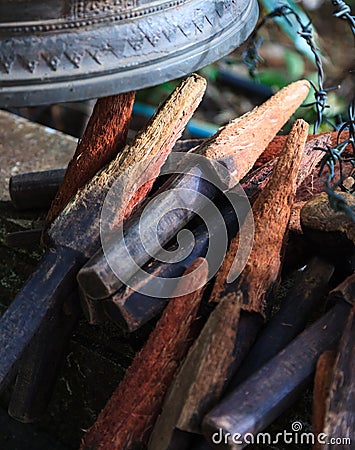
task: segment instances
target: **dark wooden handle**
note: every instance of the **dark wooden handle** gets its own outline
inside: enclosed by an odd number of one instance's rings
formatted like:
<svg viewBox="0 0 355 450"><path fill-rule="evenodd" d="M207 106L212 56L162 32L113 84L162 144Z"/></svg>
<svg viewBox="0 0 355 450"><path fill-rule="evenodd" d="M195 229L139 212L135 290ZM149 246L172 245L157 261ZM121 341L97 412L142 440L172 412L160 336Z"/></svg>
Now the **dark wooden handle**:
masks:
<svg viewBox="0 0 355 450"><path fill-rule="evenodd" d="M36 332L58 306L58 302L63 302L71 294L75 287L75 276L83 262L81 255L77 252L66 248L48 250L34 273L33 273L0 320L0 391L4 388L16 369L17 364Z"/></svg>

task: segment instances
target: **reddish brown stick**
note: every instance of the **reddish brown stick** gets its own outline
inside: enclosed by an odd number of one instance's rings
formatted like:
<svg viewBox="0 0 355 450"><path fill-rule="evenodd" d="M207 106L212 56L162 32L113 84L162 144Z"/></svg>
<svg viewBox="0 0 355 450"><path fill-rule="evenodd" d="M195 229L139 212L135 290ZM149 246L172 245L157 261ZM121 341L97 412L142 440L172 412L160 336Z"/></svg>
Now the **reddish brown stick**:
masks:
<svg viewBox="0 0 355 450"><path fill-rule="evenodd" d="M226 296L237 299L242 291L247 293L246 298L242 295L241 304L243 309L260 313L263 309L265 294L277 278L280 268L280 254L284 239L284 235L289 221L296 189L301 157L307 136L308 126L304 121L297 121L287 140L285 150L280 157L274 170L269 182L256 201L253 206L254 226L254 233L253 250L244 269L242 278L236 291L232 283L228 283L233 277L238 266L234 263L239 242L239 234L233 239L221 268L218 273L211 297L213 301L219 301Z"/></svg>
<svg viewBox="0 0 355 450"><path fill-rule="evenodd" d="M313 408L312 423L313 433L316 437L323 431L326 408L326 403L329 393L331 380L336 354L334 351L326 351L318 359L314 382L313 397ZM313 450L320 450L322 447L316 438L313 446Z"/></svg>
<svg viewBox="0 0 355 450"><path fill-rule="evenodd" d="M140 444L145 443L161 407L165 394L180 363L189 348L194 332L193 327L208 274L207 262L202 258L198 258L187 270L184 275L190 274L189 280L182 278L178 289L184 288L195 290L189 294L171 299L165 311L141 352L137 355L122 381L93 426L84 437L81 448L87 450L99 450L130 449Z"/></svg>
<svg viewBox="0 0 355 450"><path fill-rule="evenodd" d="M278 156L283 148L288 137L287 135L282 135L280 136L275 136L266 149L260 156L256 162L254 167L256 168L260 167L275 157ZM322 137L328 135L330 140L329 144L331 147L337 145L338 132L331 132L327 133L323 133L314 135L309 135L307 139L308 141L313 139ZM352 153L351 145L349 144L342 155L346 156L350 156ZM340 138L342 141L348 139L349 135L347 131L345 131L341 134Z"/></svg>
<svg viewBox="0 0 355 450"><path fill-rule="evenodd" d="M83 186L104 166L114 158L117 154L125 145L134 101L135 95L134 91L98 99L88 123L86 129L82 138L79 142L72 160L70 161L61 186L59 189L48 213L46 221L48 226L53 221L79 189Z"/></svg>
<svg viewBox="0 0 355 450"><path fill-rule="evenodd" d="M323 147L331 143L330 133L324 133L324 134L308 139L301 160L297 181L297 187L302 187L301 195L298 199L299 188L297 191L296 196L296 201L304 200L305 195L304 191L306 187L302 185L307 181L307 185L311 184L311 180L307 180L308 176L314 177L316 168L324 154L319 150L315 150L315 147ZM253 204L262 190L264 189L268 182L271 174L277 162L278 157L275 157L267 162L262 166L257 169L252 171L242 180L241 184L247 195L251 204ZM321 185L321 190L324 190L324 184Z"/></svg>

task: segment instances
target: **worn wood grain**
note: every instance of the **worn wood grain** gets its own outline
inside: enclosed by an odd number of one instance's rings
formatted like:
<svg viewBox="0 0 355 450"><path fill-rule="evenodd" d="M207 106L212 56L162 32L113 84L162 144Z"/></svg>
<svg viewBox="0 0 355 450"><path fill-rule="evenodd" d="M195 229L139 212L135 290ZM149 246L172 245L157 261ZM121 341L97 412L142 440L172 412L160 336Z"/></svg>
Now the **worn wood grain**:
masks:
<svg viewBox="0 0 355 450"><path fill-rule="evenodd" d="M196 151L196 152L209 158L217 160L228 168L230 174L229 189L242 179L252 168L258 158L275 136L285 122L287 121L303 100L309 91L309 83L305 80L301 80L291 84L277 92L275 95L253 110L234 120L224 127L223 127L213 136L205 141Z"/></svg>
<svg viewBox="0 0 355 450"><path fill-rule="evenodd" d="M60 242L64 245L84 250L89 257L100 247L99 227L101 208L109 190L119 177L125 174L126 188L127 195L119 198L111 218L113 227L117 226L128 217L137 205L141 203L150 189L168 155L200 102L205 91L206 81L198 75L192 75L185 80L180 85L157 111L144 128L139 132L131 143L127 144L111 163L99 172L74 196L51 226L49 233L51 239ZM145 176L150 180L137 191L136 186L139 186ZM133 196L127 194L134 192ZM75 228L75 233L71 232Z"/></svg>

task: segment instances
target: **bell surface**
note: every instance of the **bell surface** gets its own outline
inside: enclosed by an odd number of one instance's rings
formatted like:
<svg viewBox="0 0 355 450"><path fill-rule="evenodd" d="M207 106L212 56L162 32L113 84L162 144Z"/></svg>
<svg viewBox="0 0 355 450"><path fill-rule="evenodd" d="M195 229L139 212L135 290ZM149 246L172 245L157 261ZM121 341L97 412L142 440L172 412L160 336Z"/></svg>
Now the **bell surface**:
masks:
<svg viewBox="0 0 355 450"><path fill-rule="evenodd" d="M257 0L178 0L172 1L130 0L0 0L0 107L37 105L94 98L144 88L186 75L217 60L237 47L247 38L254 28L258 17Z"/></svg>

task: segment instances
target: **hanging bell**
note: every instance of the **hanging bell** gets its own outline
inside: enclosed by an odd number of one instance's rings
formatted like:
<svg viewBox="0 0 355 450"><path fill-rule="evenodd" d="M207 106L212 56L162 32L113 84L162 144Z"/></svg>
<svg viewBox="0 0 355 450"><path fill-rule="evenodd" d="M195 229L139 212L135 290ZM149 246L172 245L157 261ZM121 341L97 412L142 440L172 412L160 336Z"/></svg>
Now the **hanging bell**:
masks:
<svg viewBox="0 0 355 450"><path fill-rule="evenodd" d="M226 55L243 42L254 28L259 13L256 0L65 0L0 0L0 107L37 105L94 98L151 86L186 75Z"/></svg>

